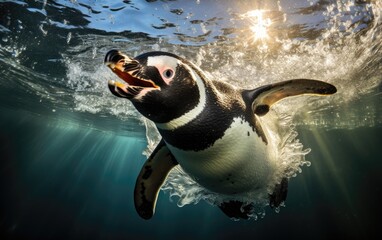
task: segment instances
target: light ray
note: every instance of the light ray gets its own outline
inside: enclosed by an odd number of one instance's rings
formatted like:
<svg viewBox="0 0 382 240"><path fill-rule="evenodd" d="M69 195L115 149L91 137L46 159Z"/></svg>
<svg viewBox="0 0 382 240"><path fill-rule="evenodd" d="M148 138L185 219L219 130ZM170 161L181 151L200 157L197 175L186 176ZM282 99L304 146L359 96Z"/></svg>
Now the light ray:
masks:
<svg viewBox="0 0 382 240"><path fill-rule="evenodd" d="M268 29L272 22L270 18L265 18L263 14L265 10L252 10L250 11L249 11L243 15L244 17L248 18L251 24L250 29L252 31L254 40L261 40L266 39L269 37L268 33Z"/></svg>

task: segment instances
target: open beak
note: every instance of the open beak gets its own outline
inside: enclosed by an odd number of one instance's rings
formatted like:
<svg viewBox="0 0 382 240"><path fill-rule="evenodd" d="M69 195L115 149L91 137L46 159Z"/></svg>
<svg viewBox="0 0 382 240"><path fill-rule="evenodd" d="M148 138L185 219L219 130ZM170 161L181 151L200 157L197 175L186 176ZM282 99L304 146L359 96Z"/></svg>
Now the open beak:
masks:
<svg viewBox="0 0 382 240"><path fill-rule="evenodd" d="M160 88L153 81L144 79L140 74L142 67L139 62L123 54L117 50L111 50L106 54L104 62L118 77L122 79L125 83L118 82L111 80L108 82L108 86L111 92L116 96L131 99L137 96L143 90L147 88Z"/></svg>

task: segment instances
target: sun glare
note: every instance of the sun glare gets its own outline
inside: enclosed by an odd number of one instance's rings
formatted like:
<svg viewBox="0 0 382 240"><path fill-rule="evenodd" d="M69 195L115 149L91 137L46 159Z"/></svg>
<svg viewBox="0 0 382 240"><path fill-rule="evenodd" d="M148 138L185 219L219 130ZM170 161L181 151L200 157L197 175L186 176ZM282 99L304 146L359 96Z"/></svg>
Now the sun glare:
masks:
<svg viewBox="0 0 382 240"><path fill-rule="evenodd" d="M257 40L269 38L267 28L272 24L271 20L268 18L264 18L263 15L264 10L253 10L244 14L244 16L248 18L251 24L250 28L253 33L253 36L254 40Z"/></svg>

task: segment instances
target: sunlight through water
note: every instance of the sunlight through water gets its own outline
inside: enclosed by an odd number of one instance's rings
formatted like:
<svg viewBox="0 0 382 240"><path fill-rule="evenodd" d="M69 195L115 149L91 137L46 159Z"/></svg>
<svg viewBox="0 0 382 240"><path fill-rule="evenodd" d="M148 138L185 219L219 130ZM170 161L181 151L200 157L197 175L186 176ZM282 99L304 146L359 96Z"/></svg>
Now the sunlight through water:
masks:
<svg viewBox="0 0 382 240"><path fill-rule="evenodd" d="M247 17L249 20L251 24L250 29L253 33L253 37L254 41L268 38L269 37L267 28L272 24L270 18L264 18L263 14L264 10L251 10L243 15L243 17Z"/></svg>

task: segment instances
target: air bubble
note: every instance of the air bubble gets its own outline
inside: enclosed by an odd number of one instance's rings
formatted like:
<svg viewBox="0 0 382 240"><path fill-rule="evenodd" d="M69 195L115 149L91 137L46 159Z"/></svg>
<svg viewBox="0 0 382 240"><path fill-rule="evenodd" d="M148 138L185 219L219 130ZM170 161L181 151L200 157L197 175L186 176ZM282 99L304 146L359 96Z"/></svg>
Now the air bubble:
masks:
<svg viewBox="0 0 382 240"><path fill-rule="evenodd" d="M72 37L72 33L70 31L67 36L66 42L68 43L66 44L69 44Z"/></svg>
<svg viewBox="0 0 382 240"><path fill-rule="evenodd" d="M47 36L48 32L49 31L47 31L43 28L43 24L42 23L39 27L40 31L42 32L44 36Z"/></svg>

